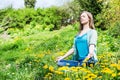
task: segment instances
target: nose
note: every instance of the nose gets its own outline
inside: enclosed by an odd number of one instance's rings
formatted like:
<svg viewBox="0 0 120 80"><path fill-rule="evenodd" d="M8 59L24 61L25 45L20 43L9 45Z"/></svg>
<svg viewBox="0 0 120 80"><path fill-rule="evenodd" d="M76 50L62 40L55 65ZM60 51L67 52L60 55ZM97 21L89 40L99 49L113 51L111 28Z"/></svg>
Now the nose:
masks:
<svg viewBox="0 0 120 80"><path fill-rule="evenodd" d="M81 22L83 19L83 17L80 17Z"/></svg>

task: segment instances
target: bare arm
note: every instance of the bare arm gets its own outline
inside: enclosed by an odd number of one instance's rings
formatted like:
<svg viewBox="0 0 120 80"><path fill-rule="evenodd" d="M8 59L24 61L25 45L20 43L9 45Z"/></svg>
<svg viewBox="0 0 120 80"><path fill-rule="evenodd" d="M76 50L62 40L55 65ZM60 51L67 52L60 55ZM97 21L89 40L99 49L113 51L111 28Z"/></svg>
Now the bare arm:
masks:
<svg viewBox="0 0 120 80"><path fill-rule="evenodd" d="M87 58L91 58L94 54L95 45L90 45L89 48L89 53L87 57Z"/></svg>
<svg viewBox="0 0 120 80"><path fill-rule="evenodd" d="M72 48L63 56L61 56L57 58L57 61L59 61L67 57L73 53L74 52L74 48Z"/></svg>

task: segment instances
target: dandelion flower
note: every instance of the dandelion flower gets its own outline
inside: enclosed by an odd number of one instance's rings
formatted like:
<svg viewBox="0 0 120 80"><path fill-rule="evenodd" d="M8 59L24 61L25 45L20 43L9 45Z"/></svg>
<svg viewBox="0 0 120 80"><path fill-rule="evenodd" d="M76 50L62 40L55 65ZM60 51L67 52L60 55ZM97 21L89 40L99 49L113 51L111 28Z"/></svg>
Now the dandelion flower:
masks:
<svg viewBox="0 0 120 80"><path fill-rule="evenodd" d="M48 67L48 65L43 66L44 69L47 69Z"/></svg>
<svg viewBox="0 0 120 80"><path fill-rule="evenodd" d="M70 80L70 78L66 77L68 78L63 79L66 80Z"/></svg>

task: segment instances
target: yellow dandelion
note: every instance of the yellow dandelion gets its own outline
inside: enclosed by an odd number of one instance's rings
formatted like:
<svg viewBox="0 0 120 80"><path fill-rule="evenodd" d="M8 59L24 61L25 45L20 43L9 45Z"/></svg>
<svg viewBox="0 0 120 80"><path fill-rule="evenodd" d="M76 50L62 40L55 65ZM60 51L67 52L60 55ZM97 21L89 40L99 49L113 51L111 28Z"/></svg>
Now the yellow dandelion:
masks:
<svg viewBox="0 0 120 80"><path fill-rule="evenodd" d="M79 69L84 72L88 72L88 70L84 68Z"/></svg>
<svg viewBox="0 0 120 80"><path fill-rule="evenodd" d="M105 73L112 74L113 71L108 68L104 68L101 72Z"/></svg>
<svg viewBox="0 0 120 80"><path fill-rule="evenodd" d="M87 79L90 77L87 75L82 78Z"/></svg>
<svg viewBox="0 0 120 80"><path fill-rule="evenodd" d="M120 64L120 60L118 60L118 64Z"/></svg>
<svg viewBox="0 0 120 80"><path fill-rule="evenodd" d="M92 73L88 76L91 78L96 78L98 76Z"/></svg>
<svg viewBox="0 0 120 80"><path fill-rule="evenodd" d="M103 77L101 76L97 77L101 79Z"/></svg>
<svg viewBox="0 0 120 80"><path fill-rule="evenodd" d="M79 70L75 67L71 67L70 70L73 71L77 72Z"/></svg>
<svg viewBox="0 0 120 80"><path fill-rule="evenodd" d="M45 55L40 53L38 56L39 58L43 58L44 56Z"/></svg>
<svg viewBox="0 0 120 80"><path fill-rule="evenodd" d="M58 71L66 70L70 69L66 66L62 66L64 67L60 67L59 66Z"/></svg>
<svg viewBox="0 0 120 80"><path fill-rule="evenodd" d="M88 78L87 80L94 80L92 78Z"/></svg>
<svg viewBox="0 0 120 80"><path fill-rule="evenodd" d="M118 76L120 76L120 72L119 71Z"/></svg>
<svg viewBox="0 0 120 80"><path fill-rule="evenodd" d="M86 67L86 63L81 64L84 66L82 67Z"/></svg>
<svg viewBox="0 0 120 80"><path fill-rule="evenodd" d="M113 72L112 77L115 77L117 75L114 73Z"/></svg>
<svg viewBox="0 0 120 80"><path fill-rule="evenodd" d="M95 65L91 64L90 63L90 67L93 67Z"/></svg>
<svg viewBox="0 0 120 80"><path fill-rule="evenodd" d="M68 78L63 79L66 80L71 80L71 79L67 77Z"/></svg>
<svg viewBox="0 0 120 80"><path fill-rule="evenodd" d="M117 67L117 64L110 64L111 67Z"/></svg>
<svg viewBox="0 0 120 80"><path fill-rule="evenodd" d="M120 70L120 65L117 65L117 69Z"/></svg>
<svg viewBox="0 0 120 80"><path fill-rule="evenodd" d="M54 72L57 74L63 74L63 72L57 71Z"/></svg>
<svg viewBox="0 0 120 80"><path fill-rule="evenodd" d="M50 66L49 69L52 73L54 71L54 67L52 66Z"/></svg>
<svg viewBox="0 0 120 80"><path fill-rule="evenodd" d="M64 55L64 53L62 52L57 53L60 55Z"/></svg>
<svg viewBox="0 0 120 80"><path fill-rule="evenodd" d="M48 67L48 65L43 66L44 69L47 69Z"/></svg>

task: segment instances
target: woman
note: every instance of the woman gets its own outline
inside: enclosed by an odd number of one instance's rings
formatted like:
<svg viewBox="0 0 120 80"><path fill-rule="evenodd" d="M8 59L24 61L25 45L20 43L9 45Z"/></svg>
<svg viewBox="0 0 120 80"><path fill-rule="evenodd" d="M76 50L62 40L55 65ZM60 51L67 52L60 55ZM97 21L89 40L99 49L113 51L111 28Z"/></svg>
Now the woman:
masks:
<svg viewBox="0 0 120 80"><path fill-rule="evenodd" d="M74 40L74 44L72 48L63 56L58 57L57 59L58 63L56 63L60 66L67 66L65 65L74 66L81 66L84 62L88 63L90 62L91 64L91 60L94 64L97 60L96 51L97 35L97 31L96 31L94 26L93 17L91 13L86 11L83 11L80 16L80 30L78 34L75 38ZM73 58L73 60L62 60L72 54L74 53Z"/></svg>

